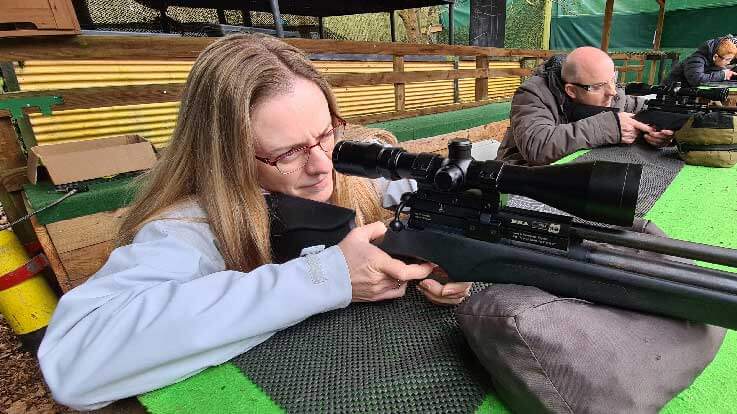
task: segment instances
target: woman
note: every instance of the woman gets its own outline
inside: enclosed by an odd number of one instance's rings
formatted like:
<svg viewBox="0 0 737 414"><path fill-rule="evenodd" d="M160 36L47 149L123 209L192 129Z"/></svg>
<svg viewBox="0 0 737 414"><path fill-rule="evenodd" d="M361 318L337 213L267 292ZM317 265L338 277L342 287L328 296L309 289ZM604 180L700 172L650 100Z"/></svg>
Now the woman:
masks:
<svg viewBox="0 0 737 414"><path fill-rule="evenodd" d="M116 400L171 384L211 366L223 363L268 339L272 334L314 315L347 306L351 301L376 301L404 296L407 280L426 278L434 266L427 264L409 265L392 258L370 243L387 230L380 220L382 211L374 185L368 180L334 174L330 154L343 129L336 102L326 81L299 50L269 36L239 35L218 40L202 52L192 68L183 95L178 122L171 145L148 176L119 232L119 244L101 270L90 280L62 297L39 351L39 360L45 378L57 401L77 409L94 409ZM267 207L262 193L272 191L353 208L357 213L357 227L335 247L305 249L301 257L279 265L271 264ZM432 301L457 304L468 292L469 284L440 284L432 280L422 280L421 289ZM390 201L401 193L390 185L383 197Z"/></svg>
<svg viewBox="0 0 737 414"><path fill-rule="evenodd" d="M737 55L737 47L735 44L736 39L730 36L708 40L691 55L682 62L675 65L665 83L679 82L684 86L696 87L707 82L718 82L726 80L737 80L737 74L727 67Z"/></svg>

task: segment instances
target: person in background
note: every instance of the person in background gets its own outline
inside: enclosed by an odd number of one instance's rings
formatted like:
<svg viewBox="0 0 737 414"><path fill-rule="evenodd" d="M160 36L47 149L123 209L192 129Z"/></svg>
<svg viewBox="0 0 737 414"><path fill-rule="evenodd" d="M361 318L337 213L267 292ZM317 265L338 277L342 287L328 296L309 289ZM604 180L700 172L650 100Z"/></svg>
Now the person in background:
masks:
<svg viewBox="0 0 737 414"><path fill-rule="evenodd" d="M672 140L673 132L668 130L657 131L652 127L633 119L634 114L644 108L644 100L624 95L624 91L616 86L616 74L613 61L608 55L599 49L591 47L582 47L574 50L565 57L559 56L549 59L535 74L518 88L513 97L510 115L510 125L498 149L497 160L523 165L546 165L578 150L616 144L632 144L641 134L649 144L658 147L666 145ZM594 115L580 119L574 116L577 108L582 106L605 108L615 108L617 112L609 110L599 111Z"/></svg>
<svg viewBox="0 0 737 414"><path fill-rule="evenodd" d="M708 82L719 82L727 80L737 80L737 72L733 71L731 65L737 56L737 39L731 36L727 36L708 40L702 45L692 54L683 61L675 65L664 83L671 84L675 82L680 82L682 86L687 86L696 87Z"/></svg>
<svg viewBox="0 0 737 414"><path fill-rule="evenodd" d="M301 51L275 38L261 35L236 35L216 41L200 54L188 77L172 142L146 178L120 229L118 246L101 269L89 280L62 297L38 352L41 369L56 401L84 411L171 384L240 355L282 330L318 313L346 307L352 302L395 299L404 296L408 281L425 279L435 266L428 264L404 264L370 243L385 234L382 205L393 204L414 184L407 181L379 182L336 174L330 156L345 127L329 84ZM300 258L272 265L268 209L263 194L276 192L355 209L358 225L337 246L314 246L304 249ZM468 295L470 283L441 283L428 278L418 288L434 303L457 304Z"/></svg>

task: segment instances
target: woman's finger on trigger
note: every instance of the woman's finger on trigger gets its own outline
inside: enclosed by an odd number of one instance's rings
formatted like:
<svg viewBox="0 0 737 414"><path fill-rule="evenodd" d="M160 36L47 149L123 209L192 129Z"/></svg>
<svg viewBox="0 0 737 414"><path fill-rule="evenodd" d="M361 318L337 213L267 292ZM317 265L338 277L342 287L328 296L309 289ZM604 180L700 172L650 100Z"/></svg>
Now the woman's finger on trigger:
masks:
<svg viewBox="0 0 737 414"><path fill-rule="evenodd" d="M448 283L443 286L442 292L442 296L446 297L450 297L458 295L465 295L470 288L471 284L467 282L451 282L453 283Z"/></svg>
<svg viewBox="0 0 737 414"><path fill-rule="evenodd" d="M442 297L443 285L436 281L432 279L426 279L421 281L418 286L424 291L432 295L438 297Z"/></svg>

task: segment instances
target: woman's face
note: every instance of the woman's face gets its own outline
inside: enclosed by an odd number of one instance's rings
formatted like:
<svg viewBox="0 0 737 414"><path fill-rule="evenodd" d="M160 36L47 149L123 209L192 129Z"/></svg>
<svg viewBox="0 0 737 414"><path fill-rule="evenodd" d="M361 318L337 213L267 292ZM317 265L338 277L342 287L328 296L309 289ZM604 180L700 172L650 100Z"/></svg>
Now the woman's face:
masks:
<svg viewBox="0 0 737 414"><path fill-rule="evenodd" d="M294 81L292 90L288 93L265 99L251 111L251 123L255 138L256 156L267 162L257 162L259 184L267 191L282 193L322 202L328 201L333 191L333 180L331 155L334 139L332 134L333 124L327 101L321 89L313 82L299 78ZM314 146L306 151L300 151L309 146ZM276 162L276 167L267 163Z"/></svg>

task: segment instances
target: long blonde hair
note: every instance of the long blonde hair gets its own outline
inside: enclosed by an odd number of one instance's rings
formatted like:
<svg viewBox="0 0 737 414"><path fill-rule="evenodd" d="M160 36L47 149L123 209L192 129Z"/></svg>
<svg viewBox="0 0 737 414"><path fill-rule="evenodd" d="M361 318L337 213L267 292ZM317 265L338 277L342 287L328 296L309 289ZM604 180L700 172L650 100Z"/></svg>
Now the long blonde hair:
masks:
<svg viewBox="0 0 737 414"><path fill-rule="evenodd" d="M172 141L154 168L143 176L140 188L119 231L118 245L129 244L143 225L160 217L167 210L187 200L196 200L206 213L207 221L217 240L219 249L228 269L247 271L271 261L268 211L257 177L254 143L249 112L262 100L288 92L296 78L303 78L314 82L324 92L332 116L339 117L337 102L326 80L300 50L275 38L263 35L246 34L226 37L211 44L198 57L192 68L183 92L180 110ZM369 180L334 174L334 190L330 202L357 211L357 225L378 220L383 216L375 189Z"/></svg>

